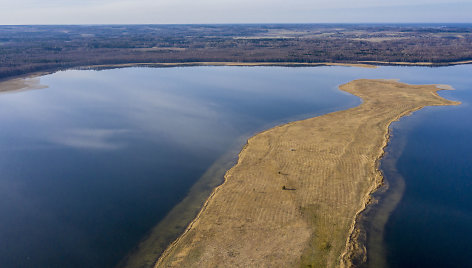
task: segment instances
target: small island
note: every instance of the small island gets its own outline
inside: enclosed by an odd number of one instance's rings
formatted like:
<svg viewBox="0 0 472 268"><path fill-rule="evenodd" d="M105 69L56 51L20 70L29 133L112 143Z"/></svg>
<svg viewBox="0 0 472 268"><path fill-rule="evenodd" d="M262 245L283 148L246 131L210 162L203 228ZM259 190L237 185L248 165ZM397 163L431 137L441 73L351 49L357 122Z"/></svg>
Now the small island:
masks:
<svg viewBox="0 0 472 268"><path fill-rule="evenodd" d="M435 85L411 85L392 80L379 80L359 79L340 86L341 90L360 97L364 102L357 107L279 126L260 133L249 139L246 145L240 153L238 163L226 173L224 183L213 191L200 212L182 235L167 248L156 263L155 267L215 267L219 266L258 267L293 267L301 265L311 267L351 267L354 260L365 259L365 246L358 242L356 221L371 199L371 195L382 183L383 178L378 166L389 137L389 125L400 118L426 106L455 105L460 103L447 100L438 95L436 91L448 88Z"/></svg>

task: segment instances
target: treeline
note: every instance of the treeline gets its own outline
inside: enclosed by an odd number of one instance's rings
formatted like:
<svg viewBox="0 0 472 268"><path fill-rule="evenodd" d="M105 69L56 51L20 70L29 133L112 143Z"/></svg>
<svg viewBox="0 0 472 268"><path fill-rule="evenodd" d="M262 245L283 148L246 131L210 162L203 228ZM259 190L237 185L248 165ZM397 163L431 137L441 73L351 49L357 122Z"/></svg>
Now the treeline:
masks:
<svg viewBox="0 0 472 268"><path fill-rule="evenodd" d="M124 25L102 26L0 26L0 78L38 71L62 69L87 65L129 63L200 62L204 61L265 62L343 62L350 63L362 61L411 62L428 62L439 64L472 59L472 25L360 25L308 24L306 25Z"/></svg>

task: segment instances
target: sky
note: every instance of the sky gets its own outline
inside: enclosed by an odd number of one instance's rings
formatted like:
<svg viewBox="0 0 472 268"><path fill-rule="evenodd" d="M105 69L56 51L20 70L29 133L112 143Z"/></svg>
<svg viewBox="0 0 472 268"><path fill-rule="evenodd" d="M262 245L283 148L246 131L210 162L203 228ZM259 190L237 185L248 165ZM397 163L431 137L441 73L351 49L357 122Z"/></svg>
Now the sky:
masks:
<svg viewBox="0 0 472 268"><path fill-rule="evenodd" d="M406 23L410 22L449 23L472 23L472 0L299 0L0 0L0 24L176 24L199 23L376 23Z"/></svg>

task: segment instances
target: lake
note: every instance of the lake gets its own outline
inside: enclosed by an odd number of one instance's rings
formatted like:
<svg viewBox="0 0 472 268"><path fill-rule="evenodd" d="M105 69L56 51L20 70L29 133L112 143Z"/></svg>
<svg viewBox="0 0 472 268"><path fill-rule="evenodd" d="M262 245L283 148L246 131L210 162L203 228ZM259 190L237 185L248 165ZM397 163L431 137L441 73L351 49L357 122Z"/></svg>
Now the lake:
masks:
<svg viewBox="0 0 472 268"><path fill-rule="evenodd" d="M472 225L471 197L472 131L470 104L472 90L471 65L435 68L419 67L384 67L373 69L346 67L211 67L131 68L105 70L70 70L42 76L41 83L49 88L0 94L0 267L114 267L180 202L191 193L191 189L209 169L229 154L232 160L223 167L230 167L248 137L273 126L355 106L361 102L358 98L338 90L336 86L358 78L397 78L406 83L452 85L457 91L440 92L445 97L464 102L461 106L427 108L395 124L387 158L397 152L402 152L391 159L400 177L386 174L389 181L404 180L404 194L399 196L399 204L388 219L382 239L386 264L402 267L451 261L451 256L464 261L468 250L472 234L466 227ZM217 181L222 182L222 172L211 173Z"/></svg>

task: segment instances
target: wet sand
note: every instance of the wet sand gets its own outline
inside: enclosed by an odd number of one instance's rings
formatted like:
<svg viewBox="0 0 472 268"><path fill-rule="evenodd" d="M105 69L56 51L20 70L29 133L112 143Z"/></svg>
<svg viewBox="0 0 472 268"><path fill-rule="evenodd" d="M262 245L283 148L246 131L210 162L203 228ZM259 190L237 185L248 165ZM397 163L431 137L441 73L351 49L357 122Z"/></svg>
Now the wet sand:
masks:
<svg viewBox="0 0 472 268"><path fill-rule="evenodd" d="M460 104L440 97L436 92L446 88L435 85L410 85L390 80L371 80L361 79L342 85L340 89L362 98L363 103L357 107L279 126L260 133L250 139L239 155L238 163L225 174L225 182L214 190L198 215L181 236L169 246L156 263L155 267L204 267L227 266L258 267L291 267L310 264L314 267L351 267L353 259L362 260L366 257L365 246L358 242L359 231L356 225L358 217L370 202L372 194L383 182L378 166L389 137L388 128L391 123L412 112L427 106Z"/></svg>

